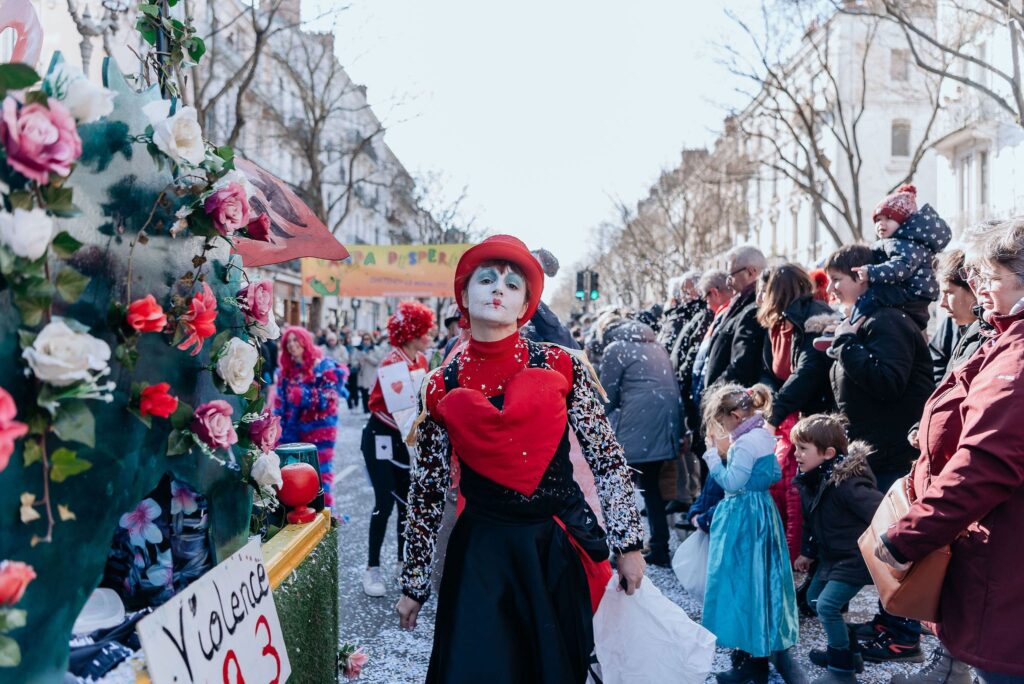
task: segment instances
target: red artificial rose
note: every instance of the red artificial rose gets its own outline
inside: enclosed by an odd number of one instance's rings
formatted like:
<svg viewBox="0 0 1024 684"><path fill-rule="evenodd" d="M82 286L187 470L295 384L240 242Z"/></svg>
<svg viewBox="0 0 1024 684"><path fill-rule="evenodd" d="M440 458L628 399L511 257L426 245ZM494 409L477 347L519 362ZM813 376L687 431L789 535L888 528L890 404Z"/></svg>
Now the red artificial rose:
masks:
<svg viewBox="0 0 1024 684"><path fill-rule="evenodd" d="M14 449L15 441L25 435L29 427L24 423L14 420L17 412L16 404L10 394L4 389L0 387L0 473L6 468Z"/></svg>
<svg viewBox="0 0 1024 684"><path fill-rule="evenodd" d="M249 437L253 444L263 452L266 453L274 449L281 436L281 430L280 417L267 412L265 412L256 420L249 424Z"/></svg>
<svg viewBox="0 0 1024 684"><path fill-rule="evenodd" d="M229 182L209 196L204 204L204 210L212 219L215 227L222 236L228 237L249 224L251 210L245 190L238 182Z"/></svg>
<svg viewBox="0 0 1024 684"><path fill-rule="evenodd" d="M0 563L0 606L10 606L19 602L22 598L28 585L36 576L33 567L24 562L6 560Z"/></svg>
<svg viewBox="0 0 1024 684"><path fill-rule="evenodd" d="M140 394L140 413L144 416L154 416L166 418L175 412L178 406L179 400L168 393L170 386L167 382L144 387Z"/></svg>
<svg viewBox="0 0 1024 684"><path fill-rule="evenodd" d="M268 213L263 213L258 216L249 223L246 228L246 236L252 240L263 241L269 241L269 232L271 221Z"/></svg>
<svg viewBox="0 0 1024 684"><path fill-rule="evenodd" d="M231 420L233 410L230 404L223 400L214 400L199 406L195 411L189 428L195 436L211 448L227 448L238 442L237 434Z"/></svg>
<svg viewBox="0 0 1024 684"><path fill-rule="evenodd" d="M185 338L177 347L182 350L187 350L192 347L191 355L195 356L199 353L205 340L216 332L215 320L217 315L217 302L207 283L202 283L202 290L195 294L190 302L188 312L179 319L186 334Z"/></svg>
<svg viewBox="0 0 1024 684"><path fill-rule="evenodd" d="M126 317L127 323L136 331L141 333L152 332L160 332L166 327L167 318L162 309L151 293L144 298L134 301L129 305Z"/></svg>

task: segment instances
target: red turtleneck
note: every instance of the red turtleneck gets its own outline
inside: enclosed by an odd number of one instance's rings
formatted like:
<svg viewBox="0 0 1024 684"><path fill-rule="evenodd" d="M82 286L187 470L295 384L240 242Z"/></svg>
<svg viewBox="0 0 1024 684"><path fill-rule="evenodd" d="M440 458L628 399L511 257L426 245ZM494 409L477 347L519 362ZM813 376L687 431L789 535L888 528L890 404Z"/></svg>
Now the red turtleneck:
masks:
<svg viewBox="0 0 1024 684"><path fill-rule="evenodd" d="M529 352L526 341L517 332L503 339L493 342L483 342L472 338L457 358L459 387L480 391L486 398L502 394L509 380L529 364ZM546 350L548 364L555 370L563 373L571 387L573 378L571 357L558 347L550 347ZM443 371L436 372L428 389L427 406L431 413L445 393Z"/></svg>

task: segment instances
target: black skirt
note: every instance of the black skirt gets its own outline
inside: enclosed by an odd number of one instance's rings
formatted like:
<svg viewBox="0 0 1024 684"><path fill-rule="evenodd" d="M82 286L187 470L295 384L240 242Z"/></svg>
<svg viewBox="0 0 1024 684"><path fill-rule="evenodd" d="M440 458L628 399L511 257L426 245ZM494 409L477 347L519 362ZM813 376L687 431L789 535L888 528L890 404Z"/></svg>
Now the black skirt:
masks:
<svg viewBox="0 0 1024 684"><path fill-rule="evenodd" d="M439 595L433 648L426 682L430 683L459 684L473 683L500 684L581 684L586 681L589 657L593 649L593 626L588 584L579 556L563 529L551 518L525 522L506 520L467 506L455 525L449 541Z"/></svg>

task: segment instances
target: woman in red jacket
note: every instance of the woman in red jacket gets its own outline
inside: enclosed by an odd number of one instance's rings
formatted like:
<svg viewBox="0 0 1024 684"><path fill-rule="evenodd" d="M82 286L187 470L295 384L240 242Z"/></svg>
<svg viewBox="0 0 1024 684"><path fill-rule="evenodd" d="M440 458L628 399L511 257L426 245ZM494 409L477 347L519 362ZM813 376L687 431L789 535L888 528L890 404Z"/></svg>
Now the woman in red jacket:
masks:
<svg viewBox="0 0 1024 684"><path fill-rule="evenodd" d="M1024 632L1019 621L1024 609L1024 584L1019 577L1024 558L1020 529L1024 529L1024 382L1021 377L1024 366L1024 216L1002 222L987 222L964 235L966 258L965 278L983 307L985 319L996 331L966 363L948 375L926 404L918 437L922 453L914 468L909 489L913 504L908 514L885 534L875 554L899 569L950 543L952 556L941 594L937 635L953 656L975 667L982 684L1024 683Z"/></svg>

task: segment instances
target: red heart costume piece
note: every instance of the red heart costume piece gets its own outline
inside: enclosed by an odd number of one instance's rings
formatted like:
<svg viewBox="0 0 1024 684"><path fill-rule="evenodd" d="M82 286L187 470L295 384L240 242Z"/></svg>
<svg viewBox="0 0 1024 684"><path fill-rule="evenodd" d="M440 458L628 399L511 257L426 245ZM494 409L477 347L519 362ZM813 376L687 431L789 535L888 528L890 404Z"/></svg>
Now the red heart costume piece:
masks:
<svg viewBox="0 0 1024 684"><path fill-rule="evenodd" d="M392 389L395 394L400 394L405 384L401 381L395 381L390 384Z"/></svg>
<svg viewBox="0 0 1024 684"><path fill-rule="evenodd" d="M506 385L502 410L498 410L480 391L460 387L449 392L438 402L437 411L447 430L452 446L459 459L476 472L508 488L530 497L539 484L557 450L566 428L567 420L566 396L569 390L568 382L561 373L549 369L526 368L514 376Z"/></svg>

